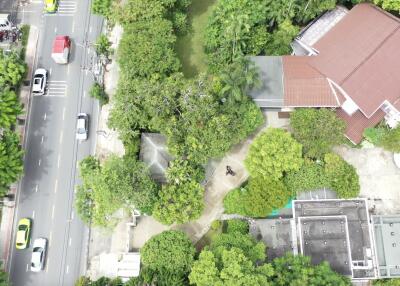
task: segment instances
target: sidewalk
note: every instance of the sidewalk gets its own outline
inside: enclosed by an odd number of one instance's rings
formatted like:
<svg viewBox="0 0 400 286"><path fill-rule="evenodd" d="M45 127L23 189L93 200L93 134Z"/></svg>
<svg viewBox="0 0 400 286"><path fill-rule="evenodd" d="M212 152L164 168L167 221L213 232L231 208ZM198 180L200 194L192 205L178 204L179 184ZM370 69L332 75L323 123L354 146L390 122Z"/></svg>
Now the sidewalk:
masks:
<svg viewBox="0 0 400 286"><path fill-rule="evenodd" d="M25 80L29 82L28 86L23 85L21 86L20 95L20 100L23 105L23 115L19 116L19 120L23 122L22 125L17 125L17 131L20 135L20 139L22 143L23 149L25 146L25 134L27 126L27 119L29 115L30 100L30 81L32 77L33 68L35 63L35 58L39 32L37 28L31 25L27 46L26 49L25 60L28 66L28 72ZM15 207L15 202L10 202L0 210L2 213L0 227L0 260L3 264L3 267L7 267L9 260L9 253L12 242L12 232L14 223ZM13 194L16 201L18 198L17 190L19 189L19 183L17 184L13 184L10 188L9 194Z"/></svg>

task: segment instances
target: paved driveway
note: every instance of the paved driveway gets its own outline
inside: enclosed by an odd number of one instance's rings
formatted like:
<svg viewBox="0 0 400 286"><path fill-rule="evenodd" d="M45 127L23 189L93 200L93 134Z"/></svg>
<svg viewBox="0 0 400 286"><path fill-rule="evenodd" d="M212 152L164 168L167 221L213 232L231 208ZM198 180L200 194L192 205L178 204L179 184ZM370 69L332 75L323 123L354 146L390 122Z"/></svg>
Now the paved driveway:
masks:
<svg viewBox="0 0 400 286"><path fill-rule="evenodd" d="M345 147L341 147L336 150L344 159L355 167L360 177L361 192L359 197L368 198L369 200L369 206L372 210L375 206L374 212L378 214L389 214L400 213L400 170L395 166L393 158L393 153L385 151L380 148L368 148L358 149Z"/></svg>

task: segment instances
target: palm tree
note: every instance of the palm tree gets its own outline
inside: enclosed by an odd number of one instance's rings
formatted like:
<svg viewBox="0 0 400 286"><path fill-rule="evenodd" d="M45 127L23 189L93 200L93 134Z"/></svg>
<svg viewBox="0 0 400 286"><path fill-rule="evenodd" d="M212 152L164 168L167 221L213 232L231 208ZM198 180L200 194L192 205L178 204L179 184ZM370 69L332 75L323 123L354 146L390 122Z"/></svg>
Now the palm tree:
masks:
<svg viewBox="0 0 400 286"><path fill-rule="evenodd" d="M241 57L235 59L232 64L228 65L225 71L220 74L220 78L224 87L221 90L221 95L223 96L222 101L226 101L228 97L228 101L239 102L246 98L248 90L258 86L262 83L259 78L258 69L254 65L254 63L245 58Z"/></svg>

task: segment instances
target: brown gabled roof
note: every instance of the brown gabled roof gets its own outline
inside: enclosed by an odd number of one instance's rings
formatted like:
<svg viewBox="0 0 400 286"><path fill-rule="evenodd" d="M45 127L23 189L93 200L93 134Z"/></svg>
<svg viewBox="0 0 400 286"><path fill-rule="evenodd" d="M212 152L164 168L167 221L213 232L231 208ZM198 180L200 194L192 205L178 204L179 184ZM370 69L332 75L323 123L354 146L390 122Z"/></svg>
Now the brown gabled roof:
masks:
<svg viewBox="0 0 400 286"><path fill-rule="evenodd" d="M400 20L378 8L370 4L360 4L355 7L324 36L313 47L320 52L317 56L311 57L309 64L328 78L339 84L360 108L366 117L371 117L384 101L394 102L400 95L400 24Z"/></svg>
<svg viewBox="0 0 400 286"><path fill-rule="evenodd" d="M380 109L376 112L375 112L373 116L369 118L365 117L359 110L350 117L343 109L339 108L336 111L337 116L342 119L343 119L346 125L346 130L345 134L353 143L358 144L362 141L363 137L363 132L365 128L372 127L376 126L379 122L383 120L385 113Z"/></svg>
<svg viewBox="0 0 400 286"><path fill-rule="evenodd" d="M337 107L339 104L326 78L318 71L308 64L311 58L307 56L284 56L283 59L284 81L284 105L288 107Z"/></svg>

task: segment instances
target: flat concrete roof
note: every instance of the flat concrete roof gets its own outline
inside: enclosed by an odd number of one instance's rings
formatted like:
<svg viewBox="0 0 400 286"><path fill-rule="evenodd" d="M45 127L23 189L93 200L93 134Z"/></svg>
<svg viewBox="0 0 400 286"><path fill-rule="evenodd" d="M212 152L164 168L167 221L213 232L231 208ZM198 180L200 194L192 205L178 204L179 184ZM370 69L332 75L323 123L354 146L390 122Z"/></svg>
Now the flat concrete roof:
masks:
<svg viewBox="0 0 400 286"><path fill-rule="evenodd" d="M283 256L285 253L290 252L294 254L298 254L296 234L295 223L293 219L258 219L250 224L249 233L256 239L262 241L267 245L267 257L268 261L272 261L274 258Z"/></svg>
<svg viewBox="0 0 400 286"><path fill-rule="evenodd" d="M328 261L333 269L345 275L349 275L348 269L350 264L352 278L372 278L376 276L373 267L372 248L367 201L363 199L342 200L338 199L329 199L327 200L297 200L293 201L293 212L298 228L299 245L304 246L301 250L303 253L312 257L312 261L316 262L324 260ZM344 249L345 241L345 236L349 236L347 244L348 250ZM311 242L311 245L306 245L306 241ZM324 226L329 224L329 229ZM347 250L350 254L350 258L348 257ZM303 222L309 223L304 226ZM307 231L305 238L304 231Z"/></svg>
<svg viewBox="0 0 400 286"><path fill-rule="evenodd" d="M377 255L379 276L384 277L400 277L400 216L398 215L396 216L373 216L372 218L376 249Z"/></svg>
<svg viewBox="0 0 400 286"><path fill-rule="evenodd" d="M254 62L255 66L259 69L259 73L260 79L262 85L261 86L250 91L250 95L253 99L256 104L261 107L278 108L283 107L284 100L283 97L284 94L283 89L283 72L282 57L278 56L257 56L253 57L250 57L250 60Z"/></svg>

